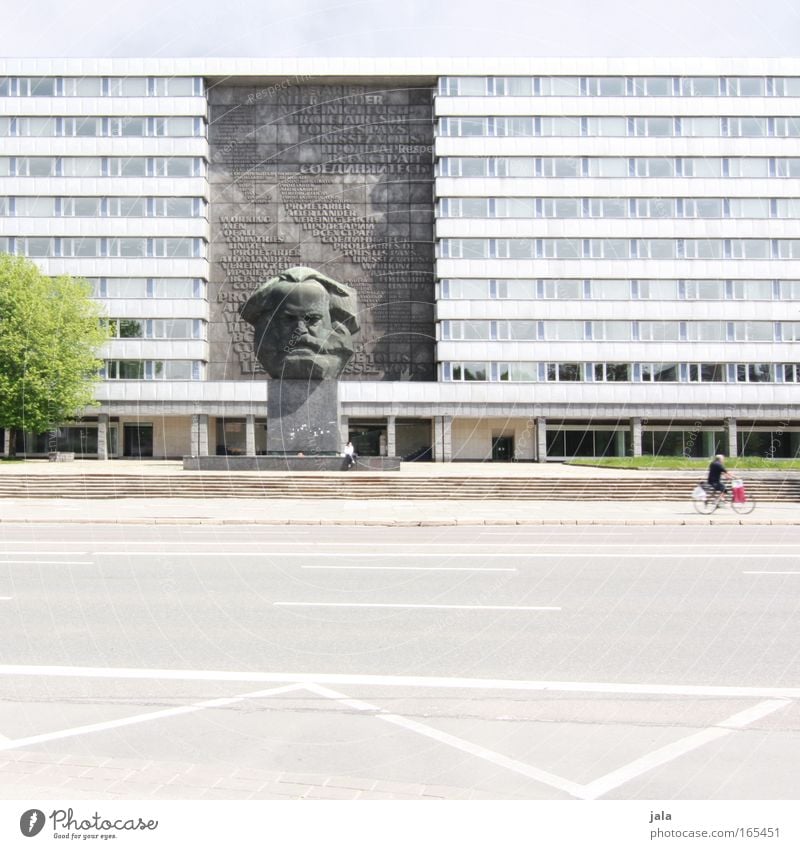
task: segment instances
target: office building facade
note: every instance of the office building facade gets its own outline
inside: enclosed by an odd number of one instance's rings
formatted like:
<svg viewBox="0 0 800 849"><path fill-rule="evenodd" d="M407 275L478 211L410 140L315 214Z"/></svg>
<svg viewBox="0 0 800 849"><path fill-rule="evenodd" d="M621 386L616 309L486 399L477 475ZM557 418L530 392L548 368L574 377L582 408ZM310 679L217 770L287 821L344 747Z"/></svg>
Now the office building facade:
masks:
<svg viewBox="0 0 800 849"><path fill-rule="evenodd" d="M58 447L91 457L157 457L264 452L268 380L252 354L252 335L237 310L258 283L288 267L313 266L359 293L361 335L340 386L342 442L351 437L361 452L419 459L540 461L580 456L751 454L790 458L800 453L800 62L793 60L542 59L516 60L5 60L0 61L0 250L33 258L45 273L89 278L107 313L110 331L96 406L60 430ZM47 435L26 434L17 446L32 456L47 451Z"/></svg>

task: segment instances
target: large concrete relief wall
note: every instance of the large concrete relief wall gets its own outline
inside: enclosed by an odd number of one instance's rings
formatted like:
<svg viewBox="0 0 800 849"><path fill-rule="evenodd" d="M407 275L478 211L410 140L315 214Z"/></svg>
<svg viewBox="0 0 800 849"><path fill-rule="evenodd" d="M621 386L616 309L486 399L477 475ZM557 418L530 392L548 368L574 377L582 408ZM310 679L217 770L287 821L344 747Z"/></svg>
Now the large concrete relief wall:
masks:
<svg viewBox="0 0 800 849"><path fill-rule="evenodd" d="M342 379L395 380L435 380L432 88L404 83L376 85L318 85L286 79L253 86L213 84L209 91L211 278L210 379L267 378L253 353L253 329L239 318L238 308L261 282L292 266L310 266L357 290L361 331L354 355Z"/></svg>

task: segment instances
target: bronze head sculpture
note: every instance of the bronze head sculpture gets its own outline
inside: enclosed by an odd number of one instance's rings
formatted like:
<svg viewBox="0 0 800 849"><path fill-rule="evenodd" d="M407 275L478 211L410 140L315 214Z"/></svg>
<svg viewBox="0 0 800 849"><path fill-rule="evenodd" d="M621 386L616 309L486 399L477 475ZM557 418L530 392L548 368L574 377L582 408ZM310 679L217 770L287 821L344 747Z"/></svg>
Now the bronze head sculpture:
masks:
<svg viewBox="0 0 800 849"><path fill-rule="evenodd" d="M241 308L240 313L243 319L254 327L255 356L272 378L307 380L336 379L354 353L352 336L359 331L355 291L312 268L294 267L284 271L260 285Z"/></svg>

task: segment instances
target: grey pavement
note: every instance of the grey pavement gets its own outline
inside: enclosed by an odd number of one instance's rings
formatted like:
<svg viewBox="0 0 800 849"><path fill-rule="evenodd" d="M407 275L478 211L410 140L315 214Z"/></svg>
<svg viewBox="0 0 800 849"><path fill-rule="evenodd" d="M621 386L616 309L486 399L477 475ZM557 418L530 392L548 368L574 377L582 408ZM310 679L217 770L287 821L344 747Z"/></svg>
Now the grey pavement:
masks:
<svg viewBox="0 0 800 849"><path fill-rule="evenodd" d="M0 612L5 636L0 659L0 795L8 798L295 799L570 799L797 799L796 764L800 758L800 680L797 675L800 529L789 527L641 526L307 527L10 523L0 525Z"/></svg>

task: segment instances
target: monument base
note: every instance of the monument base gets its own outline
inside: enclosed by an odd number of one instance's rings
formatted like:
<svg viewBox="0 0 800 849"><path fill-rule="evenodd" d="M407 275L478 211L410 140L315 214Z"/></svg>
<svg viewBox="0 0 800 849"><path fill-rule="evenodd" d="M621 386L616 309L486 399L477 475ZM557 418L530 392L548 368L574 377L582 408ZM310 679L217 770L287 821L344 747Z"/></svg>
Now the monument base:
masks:
<svg viewBox="0 0 800 849"><path fill-rule="evenodd" d="M255 471L326 472L347 471L348 465L345 457L320 455L299 457L290 455L224 456L211 455L194 457L187 456L183 458L183 469L193 471L228 471L232 472ZM379 472L400 471L401 457L360 457L351 472Z"/></svg>
<svg viewBox="0 0 800 849"><path fill-rule="evenodd" d="M340 455L344 447L341 443L339 427L338 382L334 380L292 380L274 379L270 381L267 402L267 453L281 456L302 454L309 455Z"/></svg>

